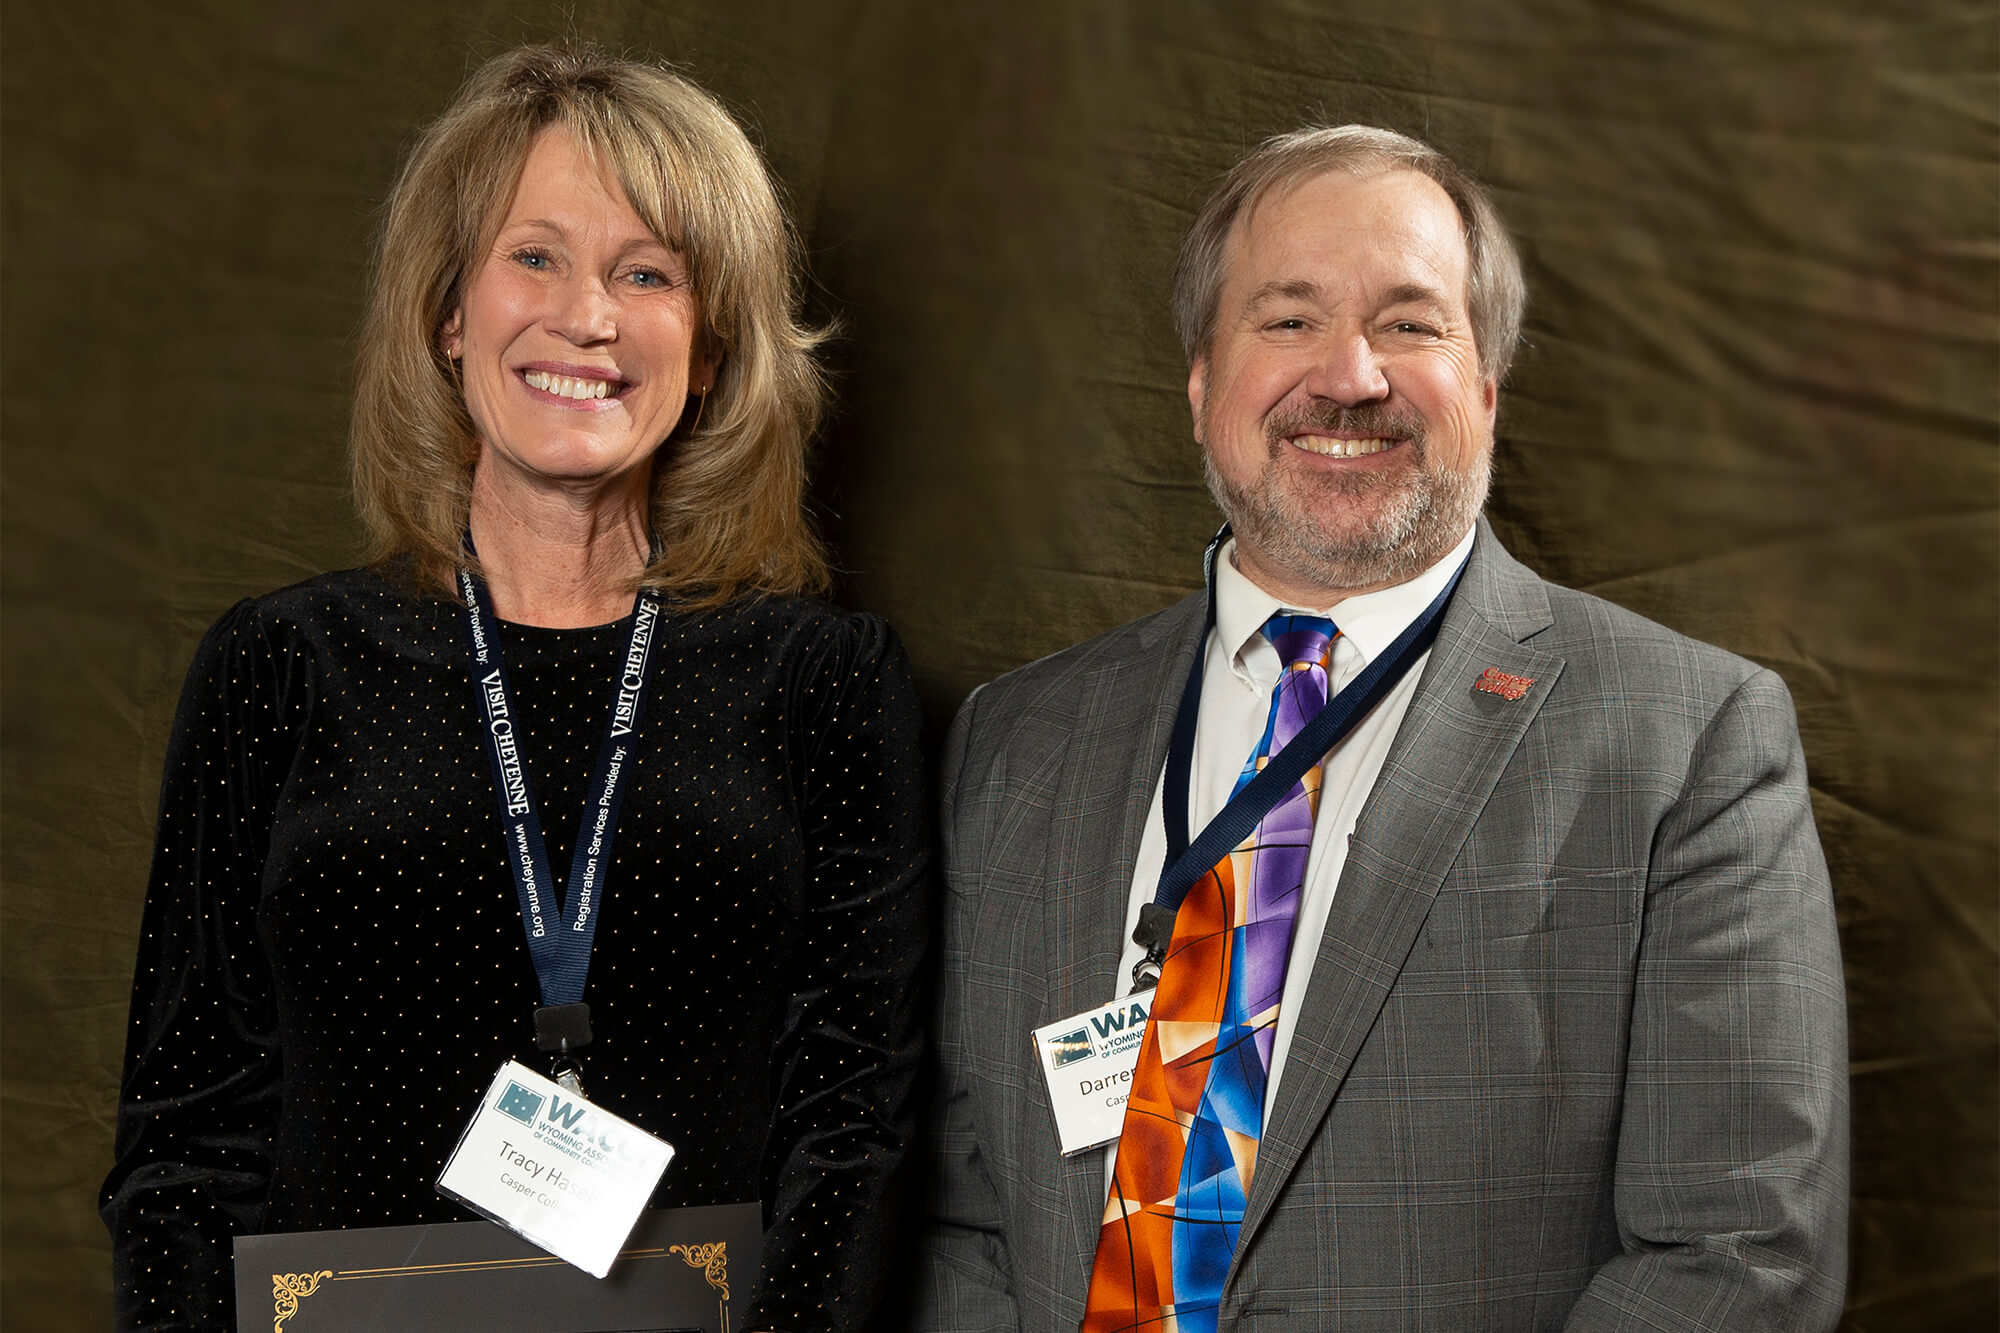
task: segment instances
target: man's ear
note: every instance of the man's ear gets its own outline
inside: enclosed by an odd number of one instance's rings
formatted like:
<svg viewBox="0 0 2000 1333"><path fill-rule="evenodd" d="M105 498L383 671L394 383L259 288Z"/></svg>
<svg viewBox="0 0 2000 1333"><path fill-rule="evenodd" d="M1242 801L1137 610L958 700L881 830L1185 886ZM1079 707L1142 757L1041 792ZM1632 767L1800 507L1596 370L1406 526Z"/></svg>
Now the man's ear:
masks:
<svg viewBox="0 0 2000 1333"><path fill-rule="evenodd" d="M1190 367L1187 389L1192 419L1192 429L1195 441L1199 444L1205 444L1203 437L1203 406L1205 395L1205 378L1207 369L1206 354L1196 356Z"/></svg>

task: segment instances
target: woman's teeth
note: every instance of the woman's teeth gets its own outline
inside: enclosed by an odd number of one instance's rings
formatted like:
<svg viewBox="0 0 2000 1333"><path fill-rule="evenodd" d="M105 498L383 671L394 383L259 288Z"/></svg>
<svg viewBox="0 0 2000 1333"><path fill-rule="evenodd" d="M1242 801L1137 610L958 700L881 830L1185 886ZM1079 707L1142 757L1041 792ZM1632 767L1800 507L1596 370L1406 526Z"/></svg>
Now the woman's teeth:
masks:
<svg viewBox="0 0 2000 1333"><path fill-rule="evenodd" d="M607 397L611 390L611 381L555 375L531 369L524 374L525 382L531 387L562 397L581 400Z"/></svg>

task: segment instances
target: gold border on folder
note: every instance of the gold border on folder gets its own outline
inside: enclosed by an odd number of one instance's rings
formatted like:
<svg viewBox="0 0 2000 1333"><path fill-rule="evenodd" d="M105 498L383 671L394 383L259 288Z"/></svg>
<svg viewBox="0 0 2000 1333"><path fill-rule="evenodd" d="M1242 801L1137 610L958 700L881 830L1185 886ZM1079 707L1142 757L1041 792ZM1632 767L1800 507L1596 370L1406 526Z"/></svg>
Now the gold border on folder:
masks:
<svg viewBox="0 0 2000 1333"><path fill-rule="evenodd" d="M284 1333L284 1322L298 1313L300 1302L319 1289L323 1281L352 1281L385 1278L546 1267L566 1262L553 1256L537 1256L528 1258L415 1265L363 1270L325 1270L309 1274L273 1274L274 1320L273 1333ZM658 1258L670 1253L678 1254L689 1267L702 1269L705 1280L720 1293L718 1307L722 1333L729 1333L729 1289L727 1283L726 1241L620 1251L619 1258Z"/></svg>

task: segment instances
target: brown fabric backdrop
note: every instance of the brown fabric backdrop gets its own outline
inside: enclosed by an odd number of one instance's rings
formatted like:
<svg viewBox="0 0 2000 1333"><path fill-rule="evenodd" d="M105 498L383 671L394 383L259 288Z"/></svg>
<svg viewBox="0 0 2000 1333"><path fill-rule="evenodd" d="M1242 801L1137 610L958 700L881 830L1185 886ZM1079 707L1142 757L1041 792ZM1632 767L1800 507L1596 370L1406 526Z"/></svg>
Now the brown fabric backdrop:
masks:
<svg viewBox="0 0 2000 1333"><path fill-rule="evenodd" d="M937 722L975 682L1179 596L1215 517L1200 486L1164 296L1174 243L1214 176L1257 139L1305 120L1367 120L1429 136L1492 181L1525 251L1533 296L1526 352L1503 399L1495 520L1514 550L1544 571L1777 668L1796 694L1845 935L1852 1011L1856 1202L1851 1330L1993 1329L1996 1317L1996 607L1996 19L1989 2L1844 0L1310 0L1234 5L576 0L572 3L67 3L6 8L4 30L4 796L0 827L5 1262L0 1314L9 1328L102 1327L108 1273L92 1195L104 1170L159 764L180 675L200 630L235 598L352 562L357 544L343 480L344 393L374 211L408 138L483 54L569 31L681 61L750 123L790 190L828 313L843 317L841 409L821 453L816 494L847 571L843 595L902 628Z"/></svg>

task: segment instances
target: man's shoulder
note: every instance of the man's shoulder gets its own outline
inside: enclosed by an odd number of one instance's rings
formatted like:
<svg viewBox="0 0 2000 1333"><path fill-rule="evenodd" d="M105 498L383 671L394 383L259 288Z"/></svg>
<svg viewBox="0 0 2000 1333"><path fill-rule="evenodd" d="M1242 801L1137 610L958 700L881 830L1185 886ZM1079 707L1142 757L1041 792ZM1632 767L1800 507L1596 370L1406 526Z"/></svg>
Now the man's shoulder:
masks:
<svg viewBox="0 0 2000 1333"><path fill-rule="evenodd" d="M1609 685L1634 685L1649 681L1677 683L1686 692L1703 695L1732 692L1763 670L1758 664L1725 648L1700 640L1595 594L1552 584L1547 587L1554 621L1550 631L1536 640L1536 646L1562 655L1569 664L1565 671L1582 673Z"/></svg>
<svg viewBox="0 0 2000 1333"><path fill-rule="evenodd" d="M1653 681L1675 683L1683 691L1701 695L1731 692L1763 670L1755 663L1727 649L1693 637L1599 595L1545 580L1517 561L1495 540L1483 553L1489 572L1476 596L1482 614L1498 626L1526 632L1521 641L1535 650L1564 659L1564 682L1572 689L1590 682L1608 691L1621 691Z"/></svg>
<svg viewBox="0 0 2000 1333"><path fill-rule="evenodd" d="M1112 777L1156 767L1174 705L1203 632L1203 599L1198 595L1011 671L973 691L961 706L946 743L942 769L947 827L974 827L1009 818L1032 805L1053 803L1064 772L1090 771L1094 788L1124 779Z"/></svg>
<svg viewBox="0 0 2000 1333"><path fill-rule="evenodd" d="M1198 592L1169 607L1127 623L1005 673L975 690L966 703L976 701L980 725L987 726L1035 712L1071 712L1082 705L1088 682L1101 678L1104 673L1128 670L1138 663L1157 664L1163 656L1181 656L1190 651L1203 626L1203 599Z"/></svg>

